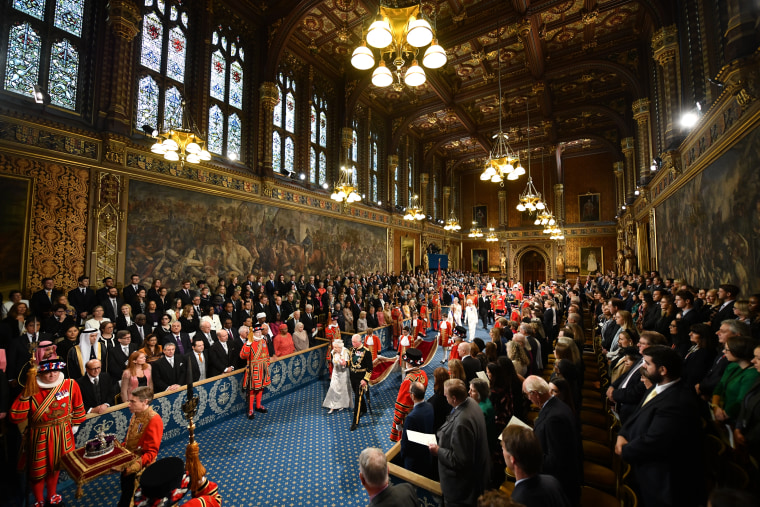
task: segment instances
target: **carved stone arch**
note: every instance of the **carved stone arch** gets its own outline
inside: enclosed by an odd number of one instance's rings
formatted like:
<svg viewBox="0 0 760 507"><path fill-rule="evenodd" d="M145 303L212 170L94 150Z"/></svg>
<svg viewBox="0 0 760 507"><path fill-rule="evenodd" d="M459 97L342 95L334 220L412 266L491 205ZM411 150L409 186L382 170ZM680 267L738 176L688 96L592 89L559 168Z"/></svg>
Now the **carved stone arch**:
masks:
<svg viewBox="0 0 760 507"><path fill-rule="evenodd" d="M512 255L510 261L511 268L510 271L510 277L524 283L520 278L520 264L524 255L532 251L538 252L544 260L546 267L546 274L547 280L551 279L555 277L555 268L553 260L552 248L550 243L548 251L544 244L536 243L525 244L511 249Z"/></svg>

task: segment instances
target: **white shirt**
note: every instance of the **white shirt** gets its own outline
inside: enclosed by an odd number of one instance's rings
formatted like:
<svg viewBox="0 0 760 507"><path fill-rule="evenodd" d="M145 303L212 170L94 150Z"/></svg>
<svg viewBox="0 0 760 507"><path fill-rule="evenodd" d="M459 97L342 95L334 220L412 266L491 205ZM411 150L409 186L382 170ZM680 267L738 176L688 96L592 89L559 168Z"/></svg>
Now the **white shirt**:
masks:
<svg viewBox="0 0 760 507"><path fill-rule="evenodd" d="M171 367L174 368L174 358L173 356L171 357L166 356L166 358Z"/></svg>

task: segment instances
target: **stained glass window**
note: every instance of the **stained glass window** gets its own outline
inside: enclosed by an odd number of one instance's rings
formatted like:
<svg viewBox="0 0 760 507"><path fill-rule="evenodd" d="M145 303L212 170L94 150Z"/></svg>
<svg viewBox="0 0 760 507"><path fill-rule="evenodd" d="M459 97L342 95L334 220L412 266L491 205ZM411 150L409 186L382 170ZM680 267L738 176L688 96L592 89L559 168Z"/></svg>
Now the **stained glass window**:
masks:
<svg viewBox="0 0 760 507"><path fill-rule="evenodd" d="M57 0L54 15L54 26L55 26L73 35L81 36L82 23L84 4L84 0Z"/></svg>
<svg viewBox="0 0 760 507"><path fill-rule="evenodd" d="M273 114L273 122L274 126L278 127L282 127L282 114L281 110L282 98L282 94L280 89L278 86L278 104L275 106Z"/></svg>
<svg viewBox="0 0 760 507"><path fill-rule="evenodd" d="M290 136L285 140L284 161L284 169L290 172L294 172L295 164L295 153L293 140Z"/></svg>
<svg viewBox="0 0 760 507"><path fill-rule="evenodd" d="M320 112L320 135L319 142L320 146L325 147L327 146L327 116L325 112Z"/></svg>
<svg viewBox="0 0 760 507"><path fill-rule="evenodd" d="M309 178L309 181L314 184L317 183L317 175L318 171L316 151L312 146L310 149Z"/></svg>
<svg viewBox="0 0 760 507"><path fill-rule="evenodd" d="M242 60L240 56L240 38L233 35L232 28L219 25L213 31L211 36L212 46L212 52L210 66L210 87L209 94L218 111L220 141L218 155L225 155L236 160L242 158L242 121L238 110L242 110L244 90L243 85L243 71ZM227 40L236 41L228 45Z"/></svg>
<svg viewBox="0 0 760 507"><path fill-rule="evenodd" d="M282 172L282 165L281 142L281 138L279 133L276 131L273 133L273 137L272 164L274 172Z"/></svg>
<svg viewBox="0 0 760 507"><path fill-rule="evenodd" d="M312 104L310 115L310 139L313 144L317 142L318 129L317 124L317 113L315 108Z"/></svg>
<svg viewBox="0 0 760 507"><path fill-rule="evenodd" d="M152 12L144 18L143 25L143 29L141 59L141 65L157 72L161 71L163 36L163 24L156 13Z"/></svg>
<svg viewBox="0 0 760 507"><path fill-rule="evenodd" d="M211 84L210 93L212 97L221 101L225 101L225 92L226 84L225 80L226 76L226 60L220 51L216 51L212 54L211 63Z"/></svg>
<svg viewBox="0 0 760 507"><path fill-rule="evenodd" d="M181 27L175 27L170 31L169 40L167 70L167 76L172 79L182 82L184 81L185 73L186 51L186 39Z"/></svg>
<svg viewBox="0 0 760 507"><path fill-rule="evenodd" d="M323 151L319 156L319 178L318 183L321 184L325 183L327 180L327 169L326 156Z"/></svg>
<svg viewBox="0 0 760 507"><path fill-rule="evenodd" d="M377 186L378 176L378 144L376 139L377 135L373 132L371 135L372 139L370 150L371 150L370 157L370 200L374 202L378 202L378 190Z"/></svg>
<svg viewBox="0 0 760 507"><path fill-rule="evenodd" d="M371 177L371 199L374 203L378 201L377 176L377 175L373 174Z"/></svg>
<svg viewBox="0 0 760 507"><path fill-rule="evenodd" d="M140 68L137 73L138 87L136 122L137 128L147 125L163 130L182 126L183 109L182 105L188 55L187 26L183 2L179 0L144 0L143 19L140 37ZM149 104L153 111L145 109ZM208 119L211 127L212 120Z"/></svg>
<svg viewBox="0 0 760 507"><path fill-rule="evenodd" d="M352 166L352 183L356 186L358 187L359 185L358 174L356 166Z"/></svg>
<svg viewBox="0 0 760 507"><path fill-rule="evenodd" d="M42 43L40 36L28 23L14 25L10 30L4 86L6 90L29 96L31 96L34 86L38 84L38 79L40 68L40 54Z"/></svg>
<svg viewBox="0 0 760 507"><path fill-rule="evenodd" d="M290 132L295 132L295 99L293 93L289 92L286 96L285 113L285 129Z"/></svg>
<svg viewBox="0 0 760 507"><path fill-rule="evenodd" d="M221 110L217 105L213 105L209 111L208 142L208 151L219 155L223 155L224 139L224 116Z"/></svg>
<svg viewBox="0 0 760 507"><path fill-rule="evenodd" d="M157 83L150 76L146 76L138 82L138 99L136 124L140 126L146 125L153 126L158 126L158 115L159 89Z"/></svg>
<svg viewBox="0 0 760 507"><path fill-rule="evenodd" d="M394 205L400 205L399 196L399 168L397 165L394 170L393 196Z"/></svg>
<svg viewBox="0 0 760 507"><path fill-rule="evenodd" d="M355 121L352 131L352 148L351 146L352 160L354 161L358 161L358 151L357 128L358 126Z"/></svg>
<svg viewBox="0 0 760 507"><path fill-rule="evenodd" d="M51 52L51 58L48 90L51 98L51 103L72 110L76 109L77 85L79 62L79 56L76 50L67 39L52 45Z"/></svg>
<svg viewBox="0 0 760 507"><path fill-rule="evenodd" d="M173 87L166 91L165 98L164 121L164 129L167 130L173 127L181 127L183 114L182 107L182 96L176 87Z"/></svg>
<svg viewBox="0 0 760 507"><path fill-rule="evenodd" d="M242 137L242 126L240 118L237 114L233 113L228 117L228 131L227 150L228 156L234 155L238 159L241 153Z"/></svg>
<svg viewBox="0 0 760 507"><path fill-rule="evenodd" d="M44 19L45 4L45 0L13 0L13 7L18 10L34 17L41 20Z"/></svg>

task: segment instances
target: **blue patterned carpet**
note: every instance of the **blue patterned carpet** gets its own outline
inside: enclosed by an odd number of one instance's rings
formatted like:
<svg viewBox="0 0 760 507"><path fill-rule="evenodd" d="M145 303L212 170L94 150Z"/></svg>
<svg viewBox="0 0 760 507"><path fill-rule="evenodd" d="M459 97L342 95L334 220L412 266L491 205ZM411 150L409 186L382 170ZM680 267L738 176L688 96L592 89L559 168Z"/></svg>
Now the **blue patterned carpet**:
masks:
<svg viewBox="0 0 760 507"><path fill-rule="evenodd" d="M401 381L400 374L394 376L372 389L372 415L363 415L358 429L350 433L351 413L347 410L330 414L320 406L330 384L327 378L289 395L274 400L268 404L269 414L258 414L251 422L242 414L198 433L197 439L201 448L201 458L210 478L218 483L226 506L288 507L293 506L338 507L364 507L370 500L359 480L357 458L362 449L373 445L387 451L393 445L389 438L394 404ZM68 507L116 505L120 492L118 475L101 478L85 486L85 496L79 500L74 499L75 488L70 486L61 492ZM185 440L161 448L159 457L176 456L184 457ZM435 358L425 370L431 380L433 370L441 364L442 352L440 348ZM486 334L479 325L476 335L486 339ZM432 394L432 380L428 387L428 396Z"/></svg>

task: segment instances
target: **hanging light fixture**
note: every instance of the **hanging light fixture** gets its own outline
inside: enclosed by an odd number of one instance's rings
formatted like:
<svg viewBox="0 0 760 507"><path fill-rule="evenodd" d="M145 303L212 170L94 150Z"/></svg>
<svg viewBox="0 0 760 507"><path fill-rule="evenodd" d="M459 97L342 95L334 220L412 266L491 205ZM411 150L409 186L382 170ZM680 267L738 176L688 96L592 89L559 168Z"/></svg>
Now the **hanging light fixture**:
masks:
<svg viewBox="0 0 760 507"><path fill-rule="evenodd" d="M528 151L528 173L529 179L525 189L519 198L519 202L516 209L521 212L528 210L530 212L545 210L546 206L541 195L537 190L533 184L530 170L531 168L530 137L529 108L528 101L526 97L526 106L528 126L528 135L527 139Z"/></svg>
<svg viewBox="0 0 760 507"><path fill-rule="evenodd" d="M352 181L352 172L348 167L341 166L338 182L335 184L333 193L331 195L331 199L337 202L351 203L360 201L361 197L358 192Z"/></svg>
<svg viewBox="0 0 760 507"><path fill-rule="evenodd" d="M453 208L450 212L450 214L445 226L444 225L444 230L453 232L461 230L461 226L459 222L454 213Z"/></svg>
<svg viewBox="0 0 760 507"><path fill-rule="evenodd" d="M469 233L468 232L468 237L473 238L480 238L484 236L484 235L481 228L477 226L477 222L473 221L472 223L472 227Z"/></svg>
<svg viewBox="0 0 760 507"><path fill-rule="evenodd" d="M404 84L411 87L418 87L427 81L424 68L435 69L442 67L447 61L445 50L439 45L435 36L435 31L422 13L421 4L402 8L383 6L381 1L376 19L370 26L362 43L352 52L351 65L360 70L368 70L374 66L375 60L373 52L367 45L380 50L380 60L372 76L372 84L378 87L387 87L394 83L394 89L402 89ZM430 45L423 55L420 67L418 60L420 49ZM386 59L395 66L393 74L386 64Z"/></svg>
<svg viewBox="0 0 760 507"><path fill-rule="evenodd" d="M503 132L502 123L502 99L501 76L500 45L497 49L499 105L499 131L493 136L494 142L483 172L480 177L480 180L503 184L504 179L515 180L525 173L525 171L520 164L519 157L511 148L508 135ZM497 27L497 43L499 35L499 27Z"/></svg>
<svg viewBox="0 0 760 507"><path fill-rule="evenodd" d="M165 159L173 162L180 161L181 167L186 163L198 164L202 161L211 161L211 155L204 147L204 142L197 128L193 123L184 99L181 103L182 117L181 127L173 127L162 133L154 130L151 135L157 140L151 147L152 152L159 155L163 155Z"/></svg>
<svg viewBox="0 0 760 507"><path fill-rule="evenodd" d="M409 207L406 208L406 214L403 216L404 220L415 221L420 221L424 219L425 215L419 203L419 197L417 194L413 194Z"/></svg>
<svg viewBox="0 0 760 507"><path fill-rule="evenodd" d="M494 228L489 228L489 233L486 238L487 243L488 242L497 242L498 238L495 233Z"/></svg>

